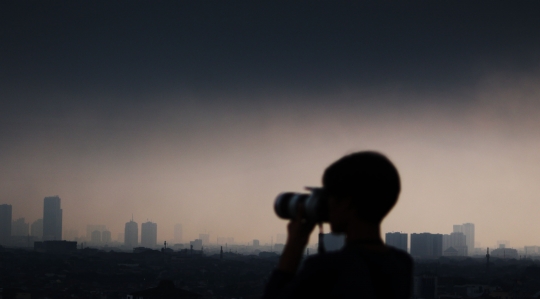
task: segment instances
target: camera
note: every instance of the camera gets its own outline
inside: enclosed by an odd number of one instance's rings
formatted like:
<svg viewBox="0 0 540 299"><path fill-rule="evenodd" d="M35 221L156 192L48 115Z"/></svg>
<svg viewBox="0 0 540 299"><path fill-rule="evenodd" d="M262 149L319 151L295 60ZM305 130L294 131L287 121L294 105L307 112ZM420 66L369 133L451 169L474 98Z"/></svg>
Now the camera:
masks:
<svg viewBox="0 0 540 299"><path fill-rule="evenodd" d="M318 223L329 221L328 202L328 195L323 188L307 188L312 193L303 193L285 192L278 195L275 200L274 207L275 212L280 218L287 219L292 219L297 218L298 212L299 212L298 207L302 203L304 207L304 212L303 216L306 220Z"/></svg>

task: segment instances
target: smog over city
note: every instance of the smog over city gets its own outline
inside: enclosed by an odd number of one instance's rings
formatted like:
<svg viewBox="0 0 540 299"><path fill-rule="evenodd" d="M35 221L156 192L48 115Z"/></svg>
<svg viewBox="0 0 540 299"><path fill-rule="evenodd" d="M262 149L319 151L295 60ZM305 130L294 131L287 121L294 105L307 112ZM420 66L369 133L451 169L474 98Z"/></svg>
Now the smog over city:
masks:
<svg viewBox="0 0 540 299"><path fill-rule="evenodd" d="M173 2L163 3L23 1L1 5L11 12L0 19L0 204L11 204L13 220L23 217L30 223L43 217L44 197L60 196L64 231L77 231L79 237L86 237L87 225L105 225L115 241L132 217L137 223L156 222L158 243L173 242L175 224L182 224L184 243L197 239L201 233L209 234L211 244L223 236L248 245L254 238L267 245L286 232L286 222L274 215L273 199L283 191L303 192L305 186L321 186L321 176L326 167L344 155L361 150L377 150L391 158L400 172L402 188L399 202L382 224L382 232L450 234L453 224L475 223L477 248L495 247L499 240L507 240L512 247L540 245L540 166L540 23L531 1L513 5L482 1L409 4L372 3L358 4L303 3ZM313 234L310 244L318 242Z"/></svg>

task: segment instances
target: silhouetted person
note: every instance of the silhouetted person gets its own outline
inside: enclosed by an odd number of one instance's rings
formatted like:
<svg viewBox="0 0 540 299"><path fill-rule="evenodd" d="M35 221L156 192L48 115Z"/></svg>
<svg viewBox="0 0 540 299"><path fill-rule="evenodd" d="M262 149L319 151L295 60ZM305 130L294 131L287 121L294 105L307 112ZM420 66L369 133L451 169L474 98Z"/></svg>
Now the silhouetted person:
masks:
<svg viewBox="0 0 540 299"><path fill-rule="evenodd" d="M298 270L304 248L315 225L300 219L291 220L288 225L288 238L277 269L273 272L266 287L264 298L411 298L413 261L406 252L384 245L380 235L380 225L383 219L396 203L400 192L400 180L396 167L384 156L375 152L359 152L346 156L335 162L325 170L322 181L329 198L328 204L330 225L333 232L346 234L346 243L342 250L312 256L306 259L302 267Z"/></svg>

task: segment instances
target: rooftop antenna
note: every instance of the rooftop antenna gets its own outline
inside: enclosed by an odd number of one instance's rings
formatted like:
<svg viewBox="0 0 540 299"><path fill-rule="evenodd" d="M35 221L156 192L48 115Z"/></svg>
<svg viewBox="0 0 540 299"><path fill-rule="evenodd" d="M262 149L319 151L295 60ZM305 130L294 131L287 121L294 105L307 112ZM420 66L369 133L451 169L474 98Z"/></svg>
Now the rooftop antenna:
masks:
<svg viewBox="0 0 540 299"><path fill-rule="evenodd" d="M133 222L133 214L132 212L132 217L131 221Z"/></svg>

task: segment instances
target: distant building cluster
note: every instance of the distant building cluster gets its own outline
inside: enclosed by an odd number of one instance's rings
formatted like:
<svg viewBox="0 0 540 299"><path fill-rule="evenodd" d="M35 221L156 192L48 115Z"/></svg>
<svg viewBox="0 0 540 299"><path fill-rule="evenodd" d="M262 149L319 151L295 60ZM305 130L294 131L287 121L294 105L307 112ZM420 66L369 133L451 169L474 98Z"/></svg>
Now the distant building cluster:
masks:
<svg viewBox="0 0 540 299"><path fill-rule="evenodd" d="M468 248L474 249L475 239L475 226L472 222L458 225L453 225L453 231L449 234L440 234L424 232L425 233L412 233L410 236L410 249L408 246L408 234L399 232L392 232L386 233L385 238L386 244L405 251L409 251L412 256L416 258L429 259L434 259L443 256L453 257L458 256L468 256L473 255L473 251Z"/></svg>
<svg viewBox="0 0 540 299"><path fill-rule="evenodd" d="M172 240L163 244L158 244L158 224L151 221L143 222L139 229L139 224L132 219L125 223L124 231L113 237L111 232L106 225L98 224L90 224L86 226L86 234L80 235L77 230L63 230L63 213L60 196L48 196L43 199L43 217L30 223L23 216L13 220L13 205L5 204L0 204L0 245L6 247L23 247L41 249L67 246L72 249L79 242L80 248L93 247L107 247L125 250L159 249L164 248L168 250L193 250L202 252L205 248L210 251L221 248L225 250L240 249L244 252L263 252L280 253L283 249L287 238L287 234L277 234L270 237L270 243L263 243L260 239L255 239L242 245L235 241L233 237L214 237L215 243L211 243L211 233L200 233L197 239L189 241L183 236L183 228L181 224L174 224L174 234ZM472 222L453 225L452 232L445 234L425 232L415 233L391 232L385 233L385 241L387 245L408 252L416 259L436 259L440 257L454 257L481 256L486 254L486 249L475 248L475 226ZM490 256L494 258L512 259L521 256L540 256L540 246L526 246L520 251L509 247L509 241L497 241L497 247L491 250ZM320 239L328 251L341 249L345 243L344 237L339 235L326 234ZM72 243L44 243L48 241L61 241L63 240L76 241ZM320 241L311 250L316 253Z"/></svg>
<svg viewBox="0 0 540 299"><path fill-rule="evenodd" d="M0 245L4 246L19 247L33 247L35 241L58 241L62 240L62 217L61 200L59 196L44 197L43 206L43 218L38 219L29 224L24 217L13 220L12 217L13 213L13 209L11 205L5 204L0 205Z"/></svg>
<svg viewBox="0 0 540 299"><path fill-rule="evenodd" d="M391 246L404 251L408 251L408 234L399 232L390 232L386 234L385 243L389 246Z"/></svg>

